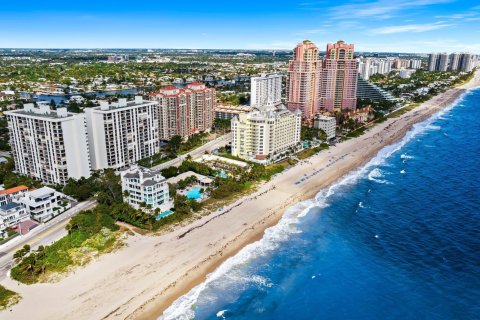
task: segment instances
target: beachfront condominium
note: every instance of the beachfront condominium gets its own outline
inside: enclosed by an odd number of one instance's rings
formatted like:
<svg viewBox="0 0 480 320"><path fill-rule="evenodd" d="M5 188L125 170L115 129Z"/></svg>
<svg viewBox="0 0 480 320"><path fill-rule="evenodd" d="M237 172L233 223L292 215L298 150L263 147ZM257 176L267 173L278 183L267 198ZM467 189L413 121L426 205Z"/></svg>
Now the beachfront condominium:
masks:
<svg viewBox="0 0 480 320"><path fill-rule="evenodd" d="M157 92L150 95L150 99L159 103L159 114L158 118L159 124L159 138L162 140L170 140L173 136L178 135L185 139L198 132L208 132L213 125L214 118L215 96L215 89L206 87L204 83L197 82L187 85L186 88L178 88L174 86L163 87Z"/></svg>
<svg viewBox="0 0 480 320"><path fill-rule="evenodd" d="M127 166L141 159L151 156L160 151L159 142L159 135L158 102L154 101L144 101L141 96L136 96L133 101L127 101L127 99L118 99L118 102L112 103L105 101L100 101L100 107L86 108L87 125L91 159L92 159L92 168L96 170L99 169L110 168L119 169Z"/></svg>
<svg viewBox="0 0 480 320"><path fill-rule="evenodd" d="M354 44L346 44L343 40L336 43L327 45L326 54L325 58L323 62L320 90L320 94L319 109L330 112L350 111L356 109L357 96L356 98L358 72L357 67L357 62L354 56Z"/></svg>
<svg viewBox="0 0 480 320"><path fill-rule="evenodd" d="M429 53L428 64L428 71L437 71L437 63L439 60L439 54L437 53L431 53L430 55Z"/></svg>
<svg viewBox="0 0 480 320"><path fill-rule="evenodd" d="M449 56L447 53L440 53L439 56L438 60L438 64L437 71L445 72L448 68Z"/></svg>
<svg viewBox="0 0 480 320"><path fill-rule="evenodd" d="M269 104L273 104L275 105L281 103L282 91L282 82L283 76L280 74L261 74L260 76L252 77L251 80L251 91L250 104L253 106L259 105L258 106Z"/></svg>
<svg viewBox="0 0 480 320"><path fill-rule="evenodd" d="M269 106L262 106L249 113L241 114L231 120L232 134L232 155L248 160L260 162L264 163L273 160L290 149L296 147L300 142L301 121L302 115L301 111L297 109L290 111L283 105Z"/></svg>
<svg viewBox="0 0 480 320"><path fill-rule="evenodd" d="M131 205L134 208L148 211L158 209L162 212L171 209L173 204L169 196L169 187L166 179L158 172L150 170L136 165L120 172L121 177L122 189L124 196L124 201Z"/></svg>
<svg viewBox="0 0 480 320"><path fill-rule="evenodd" d="M77 179L90 176L91 167L85 114L68 113L65 107L53 110L46 104L41 104L37 107L33 104L25 104L23 109L4 112L7 117L12 153L15 163L15 170L19 173L26 175L41 181L46 184L65 184L69 178Z"/></svg>
<svg viewBox="0 0 480 320"><path fill-rule="evenodd" d="M454 71L456 71L460 69L460 61L462 54L457 52L458 53L454 53L450 54L450 59L449 70Z"/></svg>
<svg viewBox="0 0 480 320"><path fill-rule="evenodd" d="M447 71L449 63L449 55L446 53L432 53L429 55L428 64L428 70L431 71L443 71L441 72Z"/></svg>
<svg viewBox="0 0 480 320"><path fill-rule="evenodd" d="M321 69L321 61L319 57L319 49L313 42L306 40L297 45L293 50L293 59L289 61L288 68L287 95L287 108L292 111L298 109L301 111L303 118L311 120L318 111L319 105L318 96L319 92L318 87L320 83Z"/></svg>

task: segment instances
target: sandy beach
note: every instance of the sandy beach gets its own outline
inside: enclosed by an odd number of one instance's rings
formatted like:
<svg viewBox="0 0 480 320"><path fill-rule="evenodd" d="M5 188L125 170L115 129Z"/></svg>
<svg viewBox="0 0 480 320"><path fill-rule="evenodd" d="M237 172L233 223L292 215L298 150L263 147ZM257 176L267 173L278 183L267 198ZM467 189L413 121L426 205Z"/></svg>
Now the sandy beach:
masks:
<svg viewBox="0 0 480 320"><path fill-rule="evenodd" d="M215 212L167 234L155 237L136 234L127 238L127 246L114 253L102 256L85 267L77 270L59 282L31 285L20 284L8 278L1 284L23 296L21 302L0 314L0 319L156 319L175 299L203 281L205 277L229 257L233 255L246 245L261 238L266 228L276 224L282 216L285 209L300 201L312 198L321 190L356 168L366 163L384 147L402 138L411 127L451 104L468 89L480 86L480 70L467 85L446 91L399 117L390 119L373 127L360 137L346 141L303 161L290 169L276 176L269 182L264 184L254 193L233 203L222 211Z"/></svg>

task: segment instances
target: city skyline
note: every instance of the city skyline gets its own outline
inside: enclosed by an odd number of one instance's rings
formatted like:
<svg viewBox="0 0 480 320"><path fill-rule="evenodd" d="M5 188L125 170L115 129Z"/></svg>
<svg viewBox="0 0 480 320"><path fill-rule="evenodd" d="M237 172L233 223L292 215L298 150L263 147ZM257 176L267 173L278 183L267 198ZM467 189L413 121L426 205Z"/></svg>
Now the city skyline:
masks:
<svg viewBox="0 0 480 320"><path fill-rule="evenodd" d="M3 48L178 48L205 49L264 49L291 50L300 40L309 39L318 44L333 43L340 39L355 43L357 51L407 52L416 53L468 51L480 54L480 32L480 7L476 1L434 0L400 0L393 3L384 0L370 1L347 1L340 5L333 5L325 1L255 2L248 0L241 4L224 3L220 1L200 2L186 1L180 5L173 3L157 3L153 1L137 2L133 8L121 2L105 1L99 4L89 0L83 2L81 7L54 0L45 5L26 0L22 5L11 3L3 4L0 31Z"/></svg>

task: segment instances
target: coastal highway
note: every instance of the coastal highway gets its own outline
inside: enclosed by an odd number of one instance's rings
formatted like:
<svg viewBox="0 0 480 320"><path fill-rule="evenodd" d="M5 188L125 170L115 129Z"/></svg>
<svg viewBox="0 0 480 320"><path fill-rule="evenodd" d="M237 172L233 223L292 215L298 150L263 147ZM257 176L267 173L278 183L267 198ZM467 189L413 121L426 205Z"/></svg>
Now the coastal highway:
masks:
<svg viewBox="0 0 480 320"><path fill-rule="evenodd" d="M6 277L7 273L13 265L13 257L14 253L26 244L30 245L32 250L36 249L41 245L50 245L55 241L67 234L65 227L72 216L83 210L87 210L90 209L96 205L96 201L92 200L82 202L46 223L38 225L37 227L25 235L16 237L0 247L0 280L2 280Z"/></svg>
<svg viewBox="0 0 480 320"><path fill-rule="evenodd" d="M156 170L161 170L171 166L179 166L185 158L189 155L193 158L199 157L205 153L205 151L212 151L228 144L232 139L232 132L221 136L187 153L188 154L181 155L176 158L156 166L151 169Z"/></svg>

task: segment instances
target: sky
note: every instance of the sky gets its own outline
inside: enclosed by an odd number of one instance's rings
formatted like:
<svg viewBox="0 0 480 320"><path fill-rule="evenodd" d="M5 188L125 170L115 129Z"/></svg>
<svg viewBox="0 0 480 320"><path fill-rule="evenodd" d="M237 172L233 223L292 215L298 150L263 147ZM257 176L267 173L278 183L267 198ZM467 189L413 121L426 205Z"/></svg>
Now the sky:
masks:
<svg viewBox="0 0 480 320"><path fill-rule="evenodd" d="M123 1L119 0L45 1L2 1L0 12L0 47L5 48L177 48L210 49L291 49L304 39L312 40L323 51L327 43L341 39L355 44L356 51L372 51L426 53L436 51L456 52L461 51L480 53L480 0L355 0L351 1L267 0L223 0L183 1L139 0Z"/></svg>

